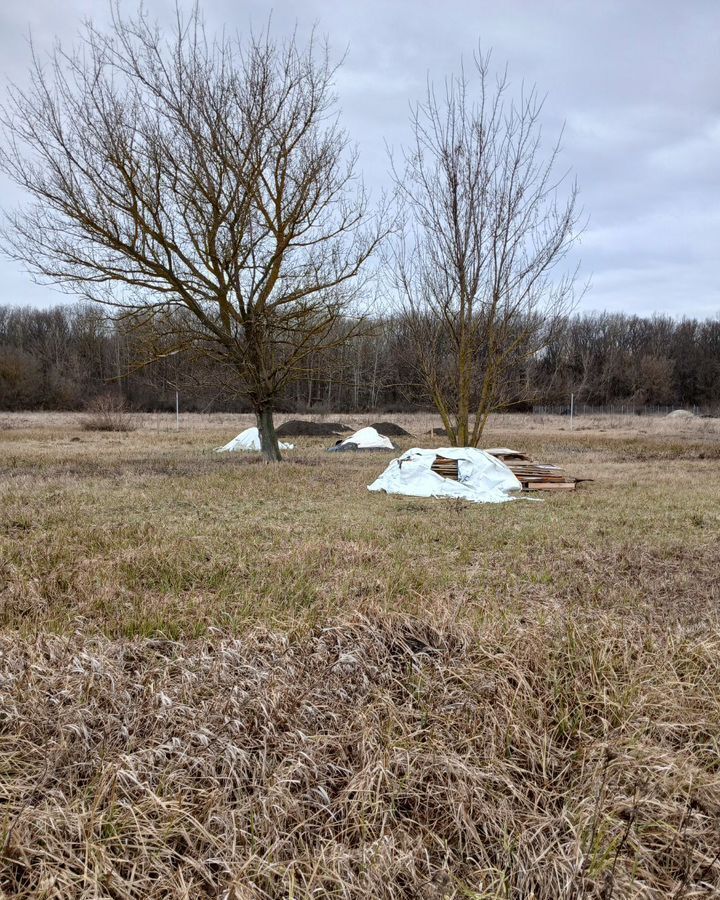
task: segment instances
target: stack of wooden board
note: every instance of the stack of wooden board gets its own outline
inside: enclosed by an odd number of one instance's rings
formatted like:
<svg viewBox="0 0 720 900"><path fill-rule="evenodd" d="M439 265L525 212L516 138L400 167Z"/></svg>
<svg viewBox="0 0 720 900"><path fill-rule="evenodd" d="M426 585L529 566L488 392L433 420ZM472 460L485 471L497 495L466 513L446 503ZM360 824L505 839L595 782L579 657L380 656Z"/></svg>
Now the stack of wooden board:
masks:
<svg viewBox="0 0 720 900"><path fill-rule="evenodd" d="M451 459L437 455L430 469L436 473L444 477L454 480L458 480L458 461L455 459Z"/></svg>
<svg viewBox="0 0 720 900"><path fill-rule="evenodd" d="M567 476L562 468L552 465L537 463L524 454L505 448L493 448L486 451L500 460L510 468L522 485L523 491L542 490L574 490L576 483L580 480ZM437 455L431 467L433 471L442 476L454 480L458 480L458 461Z"/></svg>
<svg viewBox="0 0 720 900"><path fill-rule="evenodd" d="M574 490L578 479L567 476L562 468L554 465L537 463L525 454L506 448L490 448L486 452L496 457L509 467L521 483L524 491L537 490Z"/></svg>

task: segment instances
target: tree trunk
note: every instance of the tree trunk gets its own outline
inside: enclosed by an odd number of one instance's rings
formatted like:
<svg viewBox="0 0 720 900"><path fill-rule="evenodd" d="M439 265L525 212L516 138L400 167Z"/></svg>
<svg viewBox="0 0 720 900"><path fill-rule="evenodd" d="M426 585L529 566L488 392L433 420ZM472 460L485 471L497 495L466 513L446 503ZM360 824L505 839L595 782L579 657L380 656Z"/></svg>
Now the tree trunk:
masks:
<svg viewBox="0 0 720 900"><path fill-rule="evenodd" d="M262 454L267 462L277 462L282 460L273 420L273 408L269 405L265 405L255 411L260 440Z"/></svg>
<svg viewBox="0 0 720 900"><path fill-rule="evenodd" d="M468 327L465 320L468 314L465 309L466 305L464 301L461 305L460 314L458 358L458 398L456 420L456 431L454 441L454 446L467 447L469 443L469 431L470 403L472 387L472 373L473 361L469 346Z"/></svg>

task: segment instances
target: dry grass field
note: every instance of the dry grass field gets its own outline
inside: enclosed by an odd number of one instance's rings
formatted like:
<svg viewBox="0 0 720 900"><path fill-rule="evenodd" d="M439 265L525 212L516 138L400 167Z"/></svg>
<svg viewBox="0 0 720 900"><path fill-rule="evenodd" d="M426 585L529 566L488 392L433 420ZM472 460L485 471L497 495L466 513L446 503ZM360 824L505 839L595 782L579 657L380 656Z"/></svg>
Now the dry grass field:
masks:
<svg viewBox="0 0 720 900"><path fill-rule="evenodd" d="M282 466L268 467L252 456L212 453L251 421L242 415L182 416L179 434L172 416L143 416L132 433L84 432L78 416L55 414L0 415L0 898L359 898L698 898L720 896L720 426L718 420L576 419L506 416L493 419L485 445L518 448L593 481L567 493L494 506L371 495L365 488L389 461L382 453L325 455L323 440L302 438ZM390 416L417 436L398 440L402 447L442 445L427 435L431 417ZM353 427L376 417L350 417Z"/></svg>

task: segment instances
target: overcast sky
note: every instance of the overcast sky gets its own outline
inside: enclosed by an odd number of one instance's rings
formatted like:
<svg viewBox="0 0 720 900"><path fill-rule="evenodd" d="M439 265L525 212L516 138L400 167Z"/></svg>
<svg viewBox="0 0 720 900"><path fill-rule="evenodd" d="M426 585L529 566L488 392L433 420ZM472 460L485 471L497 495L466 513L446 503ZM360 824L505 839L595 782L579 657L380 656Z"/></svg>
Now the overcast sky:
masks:
<svg viewBox="0 0 720 900"><path fill-rule="evenodd" d="M546 97L544 131L550 137L565 124L562 163L574 171L589 224L578 249L583 277L592 281L581 306L585 309L700 316L720 316L720 0L446 0L437 3L426 0L312 0L265 3L260 0L205 0L202 6L209 26L245 30L250 23L262 24L272 10L274 31L279 34L297 26L302 36L316 22L337 53L349 52L337 84L345 126L358 144L366 182L377 192L387 183L386 142L397 149L408 140L408 105L421 97L428 75L437 81L457 69L461 57L470 58L479 41L497 63L508 63L512 82L533 82ZM106 0L0 0L0 71L3 80L24 81L29 64L28 31L40 50L51 48L54 36L70 45L87 15L99 23L108 21ZM0 258L0 302L45 305L63 300L63 295L33 284L19 266ZM164 0L146 0L146 8L163 22L174 5ZM13 187L0 180L0 201L3 206L18 199ZM136 7L134 0L122 0L128 11Z"/></svg>

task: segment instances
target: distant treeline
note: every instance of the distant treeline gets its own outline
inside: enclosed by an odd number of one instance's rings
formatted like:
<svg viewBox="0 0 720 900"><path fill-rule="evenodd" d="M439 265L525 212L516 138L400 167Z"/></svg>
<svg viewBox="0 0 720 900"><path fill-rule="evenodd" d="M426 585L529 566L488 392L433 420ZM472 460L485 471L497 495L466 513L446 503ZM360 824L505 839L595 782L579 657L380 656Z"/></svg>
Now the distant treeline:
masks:
<svg viewBox="0 0 720 900"><path fill-rule="evenodd" d="M0 306L0 410L82 410L98 397L113 392L133 409L149 411L174 409L176 388L180 393L184 411L247 411L244 400L232 392L226 370L206 359L181 352L144 366L140 364L147 358L148 334L108 320L99 307L76 304L44 309ZM564 404L573 392L577 402L596 405L628 403L638 407L673 404L716 410L720 407L720 318L705 321L599 313L571 317L553 329L544 352L524 364L514 382L524 386L517 392L515 408L523 410L535 403ZM298 381L287 388L279 407L287 411L362 410L408 411L430 407L419 383L414 349L407 320L401 315L375 321L372 331L346 345L316 354Z"/></svg>

